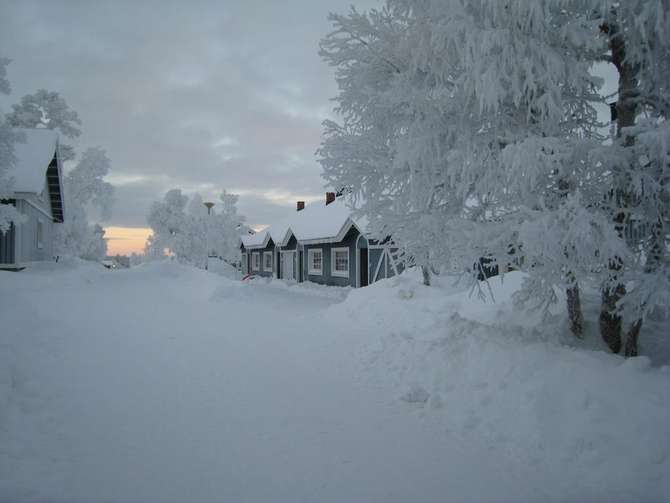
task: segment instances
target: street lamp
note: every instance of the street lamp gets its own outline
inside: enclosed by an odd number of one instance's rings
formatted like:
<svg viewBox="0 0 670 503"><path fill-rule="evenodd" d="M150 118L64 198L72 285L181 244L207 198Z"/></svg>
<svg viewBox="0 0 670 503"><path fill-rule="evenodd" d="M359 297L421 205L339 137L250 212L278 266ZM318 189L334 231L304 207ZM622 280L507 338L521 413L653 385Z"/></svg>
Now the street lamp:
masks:
<svg viewBox="0 0 670 503"><path fill-rule="evenodd" d="M206 225L206 260L205 269L208 270L208 263L210 252L209 247L210 221L209 217L211 216L211 210L215 203L213 202L203 202L204 206L207 208L208 214L208 219Z"/></svg>

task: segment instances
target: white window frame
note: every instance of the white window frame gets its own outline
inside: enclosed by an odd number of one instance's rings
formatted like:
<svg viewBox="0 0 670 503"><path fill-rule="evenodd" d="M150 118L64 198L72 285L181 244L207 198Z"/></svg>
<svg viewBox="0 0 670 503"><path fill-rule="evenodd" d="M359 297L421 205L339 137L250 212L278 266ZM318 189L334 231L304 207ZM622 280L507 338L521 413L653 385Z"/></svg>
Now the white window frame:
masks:
<svg viewBox="0 0 670 503"><path fill-rule="evenodd" d="M308 275L323 275L323 248L308 248ZM313 268L313 258L316 252L321 253L321 266L319 269Z"/></svg>
<svg viewBox="0 0 670 503"><path fill-rule="evenodd" d="M44 249L44 220L38 217L36 227L36 245L37 249Z"/></svg>
<svg viewBox="0 0 670 503"><path fill-rule="evenodd" d="M331 276L338 277L349 278L350 260L350 252L349 247L339 247L335 248L331 248ZM346 271L340 271L336 270L336 256L337 252L346 252L347 260L347 267Z"/></svg>
<svg viewBox="0 0 670 503"><path fill-rule="evenodd" d="M253 252L252 255L252 270L255 271L260 271L260 264L261 266L260 259L260 253L258 252Z"/></svg>
<svg viewBox="0 0 670 503"><path fill-rule="evenodd" d="M263 270L266 272L272 272L273 270L272 266L273 260L273 256L272 258L273 252L271 251L267 251L263 252ZM269 266L268 268L267 260L269 256Z"/></svg>

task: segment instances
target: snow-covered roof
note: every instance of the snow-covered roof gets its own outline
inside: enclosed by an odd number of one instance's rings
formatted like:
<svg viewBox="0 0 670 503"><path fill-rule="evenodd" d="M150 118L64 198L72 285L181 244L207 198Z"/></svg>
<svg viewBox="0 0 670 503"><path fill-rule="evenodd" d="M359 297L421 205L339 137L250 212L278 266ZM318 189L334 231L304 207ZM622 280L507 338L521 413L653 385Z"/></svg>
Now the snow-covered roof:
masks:
<svg viewBox="0 0 670 503"><path fill-rule="evenodd" d="M284 219L253 236L243 237L242 242L246 248L258 248L266 246L270 237L278 246L285 246L290 238L291 232L299 242L340 241L352 225L356 226L360 232L365 232L367 225L364 219L352 218L351 211L347 205L344 197L339 197L328 205L323 202L312 203L300 211L294 211Z"/></svg>
<svg viewBox="0 0 670 503"><path fill-rule="evenodd" d="M58 143L58 135L55 131L47 129L29 129L15 128L14 132L22 133L24 141L17 141L14 145L14 152L16 159L15 165L9 168L8 173L14 180L14 192L34 193L39 194L44 189L47 169L56 152Z"/></svg>
<svg viewBox="0 0 670 503"><path fill-rule="evenodd" d="M241 236L241 241L245 248L262 248L266 246L269 240L269 234L266 230L258 232L254 234Z"/></svg>
<svg viewBox="0 0 670 503"><path fill-rule="evenodd" d="M351 210L347 205L344 197L340 197L326 206L323 202L314 203L306 206L303 210L294 212L283 225L280 231L285 234L275 241L281 244L287 237L288 228L298 240L302 242L330 239L336 239L342 232L346 232L351 223L358 225L356 221L351 217ZM364 232L364 228L359 228L360 232Z"/></svg>

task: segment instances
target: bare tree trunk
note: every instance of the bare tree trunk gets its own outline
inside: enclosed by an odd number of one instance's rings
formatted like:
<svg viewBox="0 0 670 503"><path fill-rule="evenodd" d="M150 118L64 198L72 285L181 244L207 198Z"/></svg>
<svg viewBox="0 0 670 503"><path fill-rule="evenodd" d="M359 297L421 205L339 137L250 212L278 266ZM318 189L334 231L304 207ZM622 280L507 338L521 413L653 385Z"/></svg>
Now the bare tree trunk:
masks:
<svg viewBox="0 0 670 503"><path fill-rule="evenodd" d="M642 318L638 318L633 324L630 329L626 335L626 339L625 343L624 354L625 357L633 357L638 356L638 338L641 330L642 324Z"/></svg>
<svg viewBox="0 0 670 503"><path fill-rule="evenodd" d="M574 335L579 338L583 338L583 316L581 306L579 285L575 282L574 286L567 288L566 292L567 296L567 305L570 322L570 328Z"/></svg>
<svg viewBox="0 0 670 503"><path fill-rule="evenodd" d="M421 266L421 268L423 279L423 284L427 286L431 286L431 277L429 268L426 266Z"/></svg>

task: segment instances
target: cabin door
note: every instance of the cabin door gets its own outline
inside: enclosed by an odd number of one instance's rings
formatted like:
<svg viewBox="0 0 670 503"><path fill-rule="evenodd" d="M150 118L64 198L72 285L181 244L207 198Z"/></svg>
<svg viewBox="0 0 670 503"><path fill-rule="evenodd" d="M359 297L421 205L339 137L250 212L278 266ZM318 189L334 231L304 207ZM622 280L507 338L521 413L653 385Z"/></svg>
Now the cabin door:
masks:
<svg viewBox="0 0 670 503"><path fill-rule="evenodd" d="M281 257L282 255L282 263L283 279L295 279L294 270L294 252L282 252Z"/></svg>
<svg viewBox="0 0 670 503"><path fill-rule="evenodd" d="M359 267L360 279L359 277L360 286L363 287L368 286L369 277L368 274L368 248L359 248L359 254L360 258Z"/></svg>

